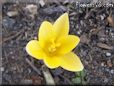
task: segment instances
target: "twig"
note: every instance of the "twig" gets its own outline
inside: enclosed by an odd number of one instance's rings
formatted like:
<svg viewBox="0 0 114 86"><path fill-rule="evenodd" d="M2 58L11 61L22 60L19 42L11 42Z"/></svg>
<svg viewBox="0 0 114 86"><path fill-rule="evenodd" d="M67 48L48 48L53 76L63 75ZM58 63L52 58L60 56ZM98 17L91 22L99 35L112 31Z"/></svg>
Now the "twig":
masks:
<svg viewBox="0 0 114 86"><path fill-rule="evenodd" d="M94 8L92 9L87 13L86 14L84 18L87 19L91 16L92 12L96 10L98 8Z"/></svg>
<svg viewBox="0 0 114 86"><path fill-rule="evenodd" d="M33 69L35 71L40 75L41 75L41 72L32 64L28 58L26 58L26 61Z"/></svg>
<svg viewBox="0 0 114 86"><path fill-rule="evenodd" d="M8 63L8 56L5 50L4 49L5 60L6 58L6 63Z"/></svg>
<svg viewBox="0 0 114 86"><path fill-rule="evenodd" d="M23 32L24 32L24 29L22 29L22 30L11 36L3 39L4 40L0 40L0 44L2 44L2 43L12 39L16 37Z"/></svg>
<svg viewBox="0 0 114 86"><path fill-rule="evenodd" d="M44 65L42 67L42 72L43 70L44 77L46 81L47 85L55 85L54 79L53 78L48 68Z"/></svg>

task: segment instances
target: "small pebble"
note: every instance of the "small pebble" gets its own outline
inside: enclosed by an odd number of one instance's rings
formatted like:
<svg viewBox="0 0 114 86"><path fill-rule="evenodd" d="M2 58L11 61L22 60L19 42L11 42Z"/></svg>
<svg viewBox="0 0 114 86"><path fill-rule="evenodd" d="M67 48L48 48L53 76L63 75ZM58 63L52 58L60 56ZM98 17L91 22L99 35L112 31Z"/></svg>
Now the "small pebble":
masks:
<svg viewBox="0 0 114 86"><path fill-rule="evenodd" d="M3 72L4 71L4 67L1 67L1 71Z"/></svg>
<svg viewBox="0 0 114 86"><path fill-rule="evenodd" d="M104 41L105 39L106 38L102 37L98 39L101 41Z"/></svg>
<svg viewBox="0 0 114 86"><path fill-rule="evenodd" d="M114 70L109 71L112 73L110 74L114 74Z"/></svg>
<svg viewBox="0 0 114 86"><path fill-rule="evenodd" d="M77 28L81 27L77 24L76 27Z"/></svg>
<svg viewBox="0 0 114 86"><path fill-rule="evenodd" d="M107 52L106 55L107 56L109 57L110 55L111 57L111 53Z"/></svg>
<svg viewBox="0 0 114 86"><path fill-rule="evenodd" d="M18 12L16 11L10 11L6 13L8 14L7 15L10 17L17 16L18 14Z"/></svg>
<svg viewBox="0 0 114 86"><path fill-rule="evenodd" d="M114 35L112 35L112 38L114 38Z"/></svg>
<svg viewBox="0 0 114 86"><path fill-rule="evenodd" d="M81 34L81 30L77 31L77 34L80 35Z"/></svg>
<svg viewBox="0 0 114 86"><path fill-rule="evenodd" d="M103 15L100 16L102 21L103 19L104 21L104 16Z"/></svg>
<svg viewBox="0 0 114 86"><path fill-rule="evenodd" d="M15 59L15 57L13 56L10 58Z"/></svg>
<svg viewBox="0 0 114 86"><path fill-rule="evenodd" d="M107 68L105 68L105 71L109 72L111 71Z"/></svg>
<svg viewBox="0 0 114 86"><path fill-rule="evenodd" d="M101 66L104 66L104 62L103 63L102 61Z"/></svg>
<svg viewBox="0 0 114 86"><path fill-rule="evenodd" d="M34 37L35 40L37 40L37 37Z"/></svg>
<svg viewBox="0 0 114 86"><path fill-rule="evenodd" d="M110 31L106 30L106 34L107 33Z"/></svg>
<svg viewBox="0 0 114 86"><path fill-rule="evenodd" d="M39 0L39 4L43 7L45 4L44 0Z"/></svg>
<svg viewBox="0 0 114 86"><path fill-rule="evenodd" d="M28 73L30 74L31 73L31 69L29 67L28 69Z"/></svg>
<svg viewBox="0 0 114 86"><path fill-rule="evenodd" d="M37 14L37 5L31 4L29 6L28 4L25 8L27 12L28 11L32 14L34 15Z"/></svg>
<svg viewBox="0 0 114 86"><path fill-rule="evenodd" d="M114 33L110 33L110 34L112 37L113 39Z"/></svg>
<svg viewBox="0 0 114 86"><path fill-rule="evenodd" d="M11 54L13 54L12 50L10 53Z"/></svg>
<svg viewBox="0 0 114 86"><path fill-rule="evenodd" d="M107 83L108 81L108 79L106 78L104 78L104 82Z"/></svg>

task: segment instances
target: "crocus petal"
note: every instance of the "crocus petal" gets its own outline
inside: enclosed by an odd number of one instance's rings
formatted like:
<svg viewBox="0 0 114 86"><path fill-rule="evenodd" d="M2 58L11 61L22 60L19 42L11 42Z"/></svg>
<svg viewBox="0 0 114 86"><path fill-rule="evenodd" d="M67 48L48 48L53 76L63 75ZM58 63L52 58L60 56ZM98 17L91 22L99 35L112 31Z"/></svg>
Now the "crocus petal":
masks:
<svg viewBox="0 0 114 86"><path fill-rule="evenodd" d="M61 37L58 41L58 43L61 43L61 47L58 49L58 53L63 54L65 54L69 52L75 48L78 44L80 40L79 37L78 37L74 35L66 35L68 36Z"/></svg>
<svg viewBox="0 0 114 86"><path fill-rule="evenodd" d="M31 40L31 42L30 40L26 46L26 50L28 53L29 54L35 58L38 59L43 59L44 56L45 58L45 54L39 45L39 42L36 40Z"/></svg>
<svg viewBox="0 0 114 86"><path fill-rule="evenodd" d="M44 21L41 25L39 29L39 41L41 46L42 46L48 41L50 40L48 39L52 39L56 36L54 36L53 27L51 23L47 21Z"/></svg>
<svg viewBox="0 0 114 86"><path fill-rule="evenodd" d="M65 13L59 17L55 22L53 26L54 28L54 30L56 34L57 38L60 38L58 37L68 35L69 31L69 22L68 13Z"/></svg>
<svg viewBox="0 0 114 86"><path fill-rule="evenodd" d="M59 67L60 65L60 61L59 57L46 57L44 60L44 62L48 67L52 69L55 68Z"/></svg>
<svg viewBox="0 0 114 86"><path fill-rule="evenodd" d="M78 56L72 52L69 53L61 57L61 67L65 69L71 71L75 71L73 72L78 71L84 70L82 69L84 68Z"/></svg>

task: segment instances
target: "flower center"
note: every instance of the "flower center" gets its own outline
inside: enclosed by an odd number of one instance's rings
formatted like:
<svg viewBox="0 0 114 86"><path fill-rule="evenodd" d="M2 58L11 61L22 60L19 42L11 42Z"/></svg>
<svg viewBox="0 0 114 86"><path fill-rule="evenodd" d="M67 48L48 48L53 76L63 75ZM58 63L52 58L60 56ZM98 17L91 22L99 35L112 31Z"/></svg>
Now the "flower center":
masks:
<svg viewBox="0 0 114 86"><path fill-rule="evenodd" d="M55 43L54 40L51 40L51 44L48 49L50 53L52 53L56 51L58 47L60 47L61 44L59 43Z"/></svg>
<svg viewBox="0 0 114 86"><path fill-rule="evenodd" d="M56 47L53 45L52 45L48 48L49 52L55 52L56 51Z"/></svg>

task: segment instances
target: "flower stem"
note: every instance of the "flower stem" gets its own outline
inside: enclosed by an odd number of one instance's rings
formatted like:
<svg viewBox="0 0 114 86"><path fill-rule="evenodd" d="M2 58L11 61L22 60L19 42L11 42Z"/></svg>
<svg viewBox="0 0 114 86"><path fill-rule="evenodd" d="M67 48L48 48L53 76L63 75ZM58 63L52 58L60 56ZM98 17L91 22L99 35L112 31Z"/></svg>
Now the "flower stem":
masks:
<svg viewBox="0 0 114 86"><path fill-rule="evenodd" d="M43 64L42 69L43 72L47 85L55 85L55 83L53 78L48 68L44 65Z"/></svg>

